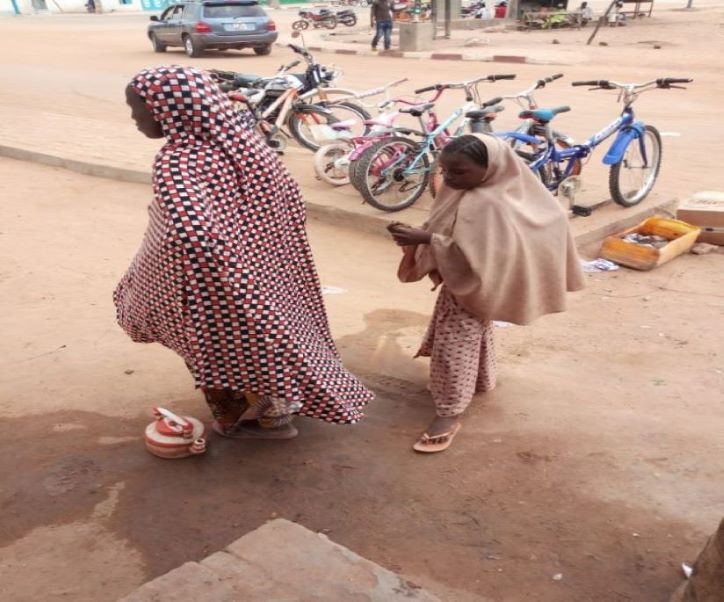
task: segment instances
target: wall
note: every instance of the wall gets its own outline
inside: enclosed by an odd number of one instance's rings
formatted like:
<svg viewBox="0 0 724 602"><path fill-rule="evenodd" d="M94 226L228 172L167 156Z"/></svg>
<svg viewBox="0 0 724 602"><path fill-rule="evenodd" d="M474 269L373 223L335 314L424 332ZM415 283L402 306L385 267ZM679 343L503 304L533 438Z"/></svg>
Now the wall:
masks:
<svg viewBox="0 0 724 602"><path fill-rule="evenodd" d="M15 0L21 14L33 14L39 12L47 12L56 14L65 13L82 13L86 12L85 4L87 0ZM129 0L127 4L120 0L95 0L96 6L100 8L104 12L133 12L143 10L142 0ZM0 0L0 14L13 14L12 0ZM145 2L151 0L143 0Z"/></svg>

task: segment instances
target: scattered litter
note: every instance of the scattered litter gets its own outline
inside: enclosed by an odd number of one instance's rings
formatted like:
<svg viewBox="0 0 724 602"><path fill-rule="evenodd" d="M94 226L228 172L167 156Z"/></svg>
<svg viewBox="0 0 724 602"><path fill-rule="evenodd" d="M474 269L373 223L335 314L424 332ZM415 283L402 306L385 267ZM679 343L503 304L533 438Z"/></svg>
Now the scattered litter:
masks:
<svg viewBox="0 0 724 602"><path fill-rule="evenodd" d="M670 241L663 237L656 235L645 235L637 232L633 232L627 235L622 239L626 242L655 249L660 249L667 245Z"/></svg>
<svg viewBox="0 0 724 602"><path fill-rule="evenodd" d="M695 244L691 251L691 253L698 255L703 255L708 254L715 251L718 251L718 246L703 242Z"/></svg>
<svg viewBox="0 0 724 602"><path fill-rule="evenodd" d="M552 42L552 44L557 45L561 44L559 43L561 42L557 39L553 39Z"/></svg>
<svg viewBox="0 0 724 602"><path fill-rule="evenodd" d="M693 568L689 565L685 563L682 563L681 567L684 574L687 579L690 579L693 574Z"/></svg>
<svg viewBox="0 0 724 602"><path fill-rule="evenodd" d="M552 579L555 581L560 581L563 579L563 575L562 573L558 573L558 574L553 575Z"/></svg>
<svg viewBox="0 0 724 602"><path fill-rule="evenodd" d="M136 370L128 369L124 371L124 374L128 375L132 375L135 371Z"/></svg>
<svg viewBox="0 0 724 602"><path fill-rule="evenodd" d="M636 538L640 537L640 534L635 532L631 534L633 535L632 536Z"/></svg>
<svg viewBox="0 0 724 602"><path fill-rule="evenodd" d="M514 325L512 323L501 321L494 321L494 326L498 328L507 328Z"/></svg>
<svg viewBox="0 0 724 602"><path fill-rule="evenodd" d="M653 382L654 386L664 386L666 383L666 381L662 379L655 379L651 382Z"/></svg>
<svg viewBox="0 0 724 602"><path fill-rule="evenodd" d="M649 296L645 296L641 299L645 302L647 302L651 300L651 297Z"/></svg>
<svg viewBox="0 0 724 602"><path fill-rule="evenodd" d="M348 291L345 289L333 286L322 286L322 294L325 295L343 294Z"/></svg>
<svg viewBox="0 0 724 602"><path fill-rule="evenodd" d="M599 42L599 46L604 46L604 47L608 46L608 43L606 42Z"/></svg>
<svg viewBox="0 0 724 602"><path fill-rule="evenodd" d="M661 132L660 135L662 137L680 137L681 135L680 133L676 132Z"/></svg>
<svg viewBox="0 0 724 602"><path fill-rule="evenodd" d="M620 266L614 262L601 258L590 261L581 261L581 265L584 272L590 273L612 271L619 270Z"/></svg>

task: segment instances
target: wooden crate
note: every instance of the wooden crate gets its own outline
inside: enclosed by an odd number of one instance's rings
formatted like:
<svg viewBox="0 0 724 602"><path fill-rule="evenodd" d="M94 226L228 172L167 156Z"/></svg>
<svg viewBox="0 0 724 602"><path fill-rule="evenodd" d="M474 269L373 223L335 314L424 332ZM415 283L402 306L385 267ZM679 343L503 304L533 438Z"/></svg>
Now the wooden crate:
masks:
<svg viewBox="0 0 724 602"><path fill-rule="evenodd" d="M621 265L640 270L650 270L663 264L684 253L688 252L696 242L701 230L697 227L678 220L656 216L646 220L638 225L623 232L609 237L604 240L601 251L602 257ZM658 249L623 241L624 237L634 232L644 235L656 235L671 241L663 247Z"/></svg>

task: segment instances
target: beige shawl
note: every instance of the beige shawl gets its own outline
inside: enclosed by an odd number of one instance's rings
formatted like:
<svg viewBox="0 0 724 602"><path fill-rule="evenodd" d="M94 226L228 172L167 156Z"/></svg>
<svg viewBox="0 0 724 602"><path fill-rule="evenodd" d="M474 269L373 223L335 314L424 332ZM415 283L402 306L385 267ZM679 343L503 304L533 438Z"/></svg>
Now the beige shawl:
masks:
<svg viewBox="0 0 724 602"><path fill-rule="evenodd" d="M488 149L489 166L481 186L471 190L456 190L443 186L436 197L429 220L422 228L433 234L431 244L406 247L397 275L403 283L417 281L428 275L437 286L442 282L464 308L481 320L495 320L526 324L545 314L564 311L566 307L566 292L583 289L583 277L577 252L569 229L568 218L558 202L507 144L491 136L478 135Z"/></svg>

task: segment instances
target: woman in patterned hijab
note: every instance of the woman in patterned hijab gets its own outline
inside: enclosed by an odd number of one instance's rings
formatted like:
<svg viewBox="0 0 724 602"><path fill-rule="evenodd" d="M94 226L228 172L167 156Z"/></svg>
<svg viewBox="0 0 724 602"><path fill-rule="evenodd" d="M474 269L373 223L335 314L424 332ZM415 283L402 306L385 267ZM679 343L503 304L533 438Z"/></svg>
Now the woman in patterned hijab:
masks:
<svg viewBox="0 0 724 602"><path fill-rule="evenodd" d="M292 412L335 423L354 423L362 417L362 408L374 395L343 367L331 337L319 283L305 228L305 205L297 185L276 156L248 126L214 82L205 73L192 68L171 66L141 71L127 87L126 97L139 130L150 138L166 138L153 166L154 198L149 208L149 224L140 249L114 293L119 323L135 342L158 342L178 353L185 361L215 416L214 429L221 435L237 438L289 438L298 434L291 424Z"/></svg>

